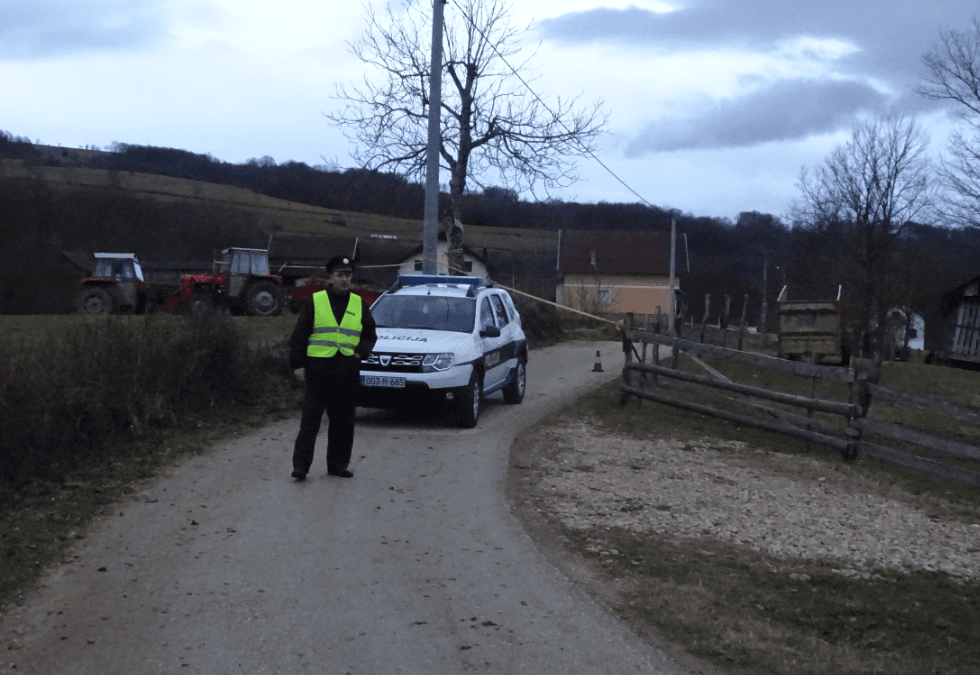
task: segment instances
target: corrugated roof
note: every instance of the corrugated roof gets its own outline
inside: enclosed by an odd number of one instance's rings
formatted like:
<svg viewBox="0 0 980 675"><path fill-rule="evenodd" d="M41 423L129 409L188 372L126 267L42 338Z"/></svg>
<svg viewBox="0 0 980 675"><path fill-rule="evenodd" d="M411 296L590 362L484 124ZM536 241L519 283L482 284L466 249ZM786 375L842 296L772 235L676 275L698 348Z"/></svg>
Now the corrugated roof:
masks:
<svg viewBox="0 0 980 675"><path fill-rule="evenodd" d="M579 274L597 273L602 274L633 274L667 276L670 271L670 233L566 231L562 233L560 267L564 273Z"/></svg>
<svg viewBox="0 0 980 675"><path fill-rule="evenodd" d="M354 251L355 237L345 237L275 233L269 255L274 260L318 261L322 263L336 255L349 255ZM359 265L378 265L398 263L417 246L417 242L395 237L391 238L362 238L357 241L357 258Z"/></svg>

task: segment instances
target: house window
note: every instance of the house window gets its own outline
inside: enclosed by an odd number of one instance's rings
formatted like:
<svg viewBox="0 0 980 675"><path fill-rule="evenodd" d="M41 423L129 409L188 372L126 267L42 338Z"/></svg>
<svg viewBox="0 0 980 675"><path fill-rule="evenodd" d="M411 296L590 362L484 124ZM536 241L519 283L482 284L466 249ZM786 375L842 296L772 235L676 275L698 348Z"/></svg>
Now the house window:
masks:
<svg viewBox="0 0 980 675"><path fill-rule="evenodd" d="M603 304L609 304L611 301L611 289L599 289L598 294L598 301Z"/></svg>
<svg viewBox="0 0 980 675"><path fill-rule="evenodd" d="M417 271L422 271L423 269L423 261L421 260L415 260L414 263L414 270Z"/></svg>
<svg viewBox="0 0 980 675"><path fill-rule="evenodd" d="M463 264L463 268L465 272L470 273L473 271L473 262L470 260L466 260Z"/></svg>

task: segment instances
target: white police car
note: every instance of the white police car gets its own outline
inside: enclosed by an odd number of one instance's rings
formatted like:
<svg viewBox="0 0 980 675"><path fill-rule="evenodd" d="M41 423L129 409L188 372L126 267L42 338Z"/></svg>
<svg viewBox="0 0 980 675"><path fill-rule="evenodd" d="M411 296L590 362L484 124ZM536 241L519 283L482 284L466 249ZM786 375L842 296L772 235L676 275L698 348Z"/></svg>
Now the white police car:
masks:
<svg viewBox="0 0 980 675"><path fill-rule="evenodd" d="M358 404L365 407L398 408L421 403L448 404L454 408L459 427L472 428L477 424L483 396L502 389L506 403L517 404L524 399L528 350L519 314L509 294L478 277L431 275L404 275L370 307L377 326L378 339L373 351L361 364Z"/></svg>

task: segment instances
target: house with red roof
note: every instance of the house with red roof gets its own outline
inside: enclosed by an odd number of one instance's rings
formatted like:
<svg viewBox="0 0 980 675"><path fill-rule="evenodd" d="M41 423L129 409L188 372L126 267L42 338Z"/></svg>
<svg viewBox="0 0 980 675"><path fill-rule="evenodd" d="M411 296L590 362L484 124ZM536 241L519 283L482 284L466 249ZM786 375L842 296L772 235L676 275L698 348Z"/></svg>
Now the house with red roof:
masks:
<svg viewBox="0 0 980 675"><path fill-rule="evenodd" d="M564 231L561 236L558 258L559 280L556 294L558 303L581 311L620 314L631 312L640 315L661 313L669 315L674 305L673 300L679 291L679 275L671 276L671 233Z"/></svg>

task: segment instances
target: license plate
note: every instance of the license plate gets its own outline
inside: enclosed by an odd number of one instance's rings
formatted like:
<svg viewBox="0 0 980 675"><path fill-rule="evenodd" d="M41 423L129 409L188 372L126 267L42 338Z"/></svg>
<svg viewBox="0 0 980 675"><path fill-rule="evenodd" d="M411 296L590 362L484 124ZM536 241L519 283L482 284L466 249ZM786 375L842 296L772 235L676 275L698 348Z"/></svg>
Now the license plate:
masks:
<svg viewBox="0 0 980 675"><path fill-rule="evenodd" d="M406 388L406 378L402 377L382 376L375 376L361 375L361 383L363 386L374 387Z"/></svg>

